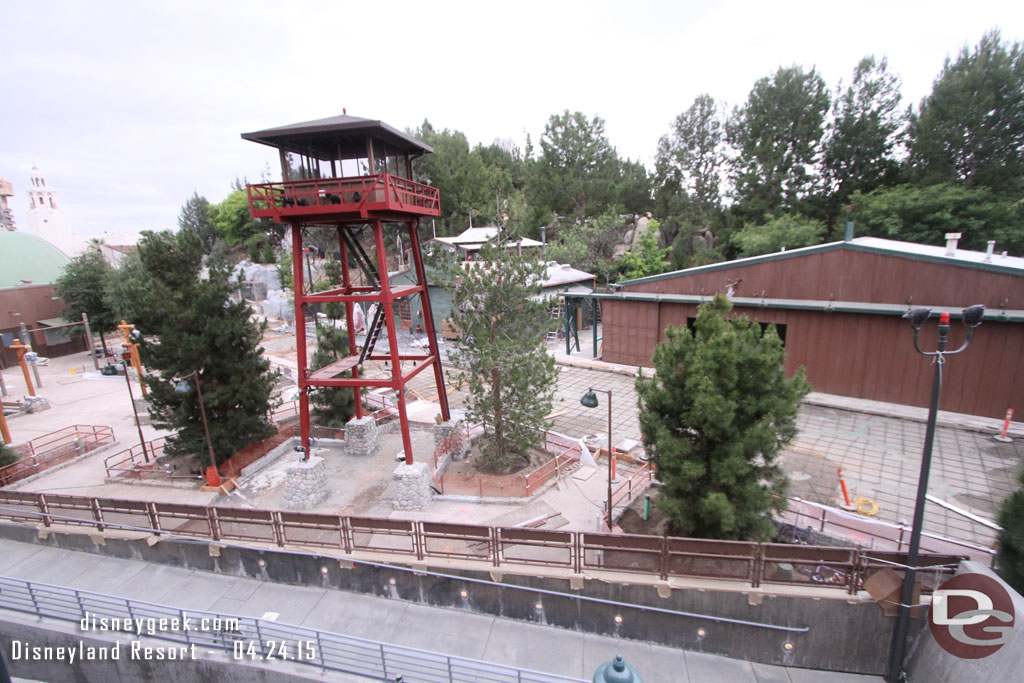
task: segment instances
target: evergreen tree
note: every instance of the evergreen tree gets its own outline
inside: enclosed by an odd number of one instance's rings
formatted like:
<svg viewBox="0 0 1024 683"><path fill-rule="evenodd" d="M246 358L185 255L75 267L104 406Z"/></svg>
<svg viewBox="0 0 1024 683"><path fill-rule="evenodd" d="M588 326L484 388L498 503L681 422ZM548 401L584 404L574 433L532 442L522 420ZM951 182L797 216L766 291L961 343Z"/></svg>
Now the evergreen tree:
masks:
<svg viewBox="0 0 1024 683"><path fill-rule="evenodd" d="M182 207L178 220L179 229L183 231L194 231L202 242L206 252L210 253L218 237L217 229L213 221L213 210L208 200L194 191L193 195L186 202Z"/></svg>
<svg viewBox="0 0 1024 683"><path fill-rule="evenodd" d="M345 304L338 302L323 303L324 321L316 315L317 348L311 359L310 368L312 372L350 355L349 330L340 326L345 319ZM313 389L310 398L315 416L319 424L330 427L342 428L355 413L355 397L351 387L318 387ZM337 261L331 260L326 262L324 269L325 277L318 289L326 289L342 284L342 273L341 264ZM333 377L350 377L351 373L347 371Z"/></svg>
<svg viewBox="0 0 1024 683"><path fill-rule="evenodd" d="M998 535L998 571L1001 577L1019 593L1024 594L1024 489L1019 489L1003 501L998 521L1002 529ZM1024 470L1018 474L1018 481L1024 486Z"/></svg>
<svg viewBox="0 0 1024 683"><path fill-rule="evenodd" d="M973 52L964 47L955 61L948 59L933 85L932 93L922 101L910 124L910 162L914 173L927 182L946 182L963 183L971 187L985 186L999 193L1020 193L1024 186L1024 45L1018 42L1004 44L997 29L986 33Z"/></svg>
<svg viewBox="0 0 1024 683"><path fill-rule="evenodd" d="M461 377L468 381L469 395L466 403L470 419L484 423L485 437L482 447L484 460L494 468L507 470L529 462L528 448L541 442L545 415L550 414L557 375L552 357L545 351L544 336L553 327L547 303L539 298L545 265L512 249L506 251L488 244L482 251L480 261L454 267L452 285L454 306L452 318L460 333L456 351L449 354L453 362L463 368ZM509 237L500 234L494 243L503 244Z"/></svg>
<svg viewBox="0 0 1024 683"><path fill-rule="evenodd" d="M620 170L618 156L605 135L604 120L596 116L589 120L580 112L570 113L567 109L563 114L550 117L540 141L541 154L536 164L532 193L534 200L558 214L572 217L578 220L603 213L615 202Z"/></svg>
<svg viewBox="0 0 1024 683"><path fill-rule="evenodd" d="M657 466L657 478L664 484L657 504L671 520L676 534L692 537L764 541L773 534L772 511L785 508L784 495L788 481L776 458L781 447L796 434L795 420L800 400L810 389L801 369L788 380L783 371L785 352L773 325L764 330L745 316L726 317L732 306L724 296L716 296L713 302L701 304L692 333L687 327L667 327L667 340L656 347L654 354L655 377L637 379L641 431L646 449Z"/></svg>
<svg viewBox="0 0 1024 683"><path fill-rule="evenodd" d="M226 265L212 266L206 279L200 277L203 249L199 236L193 232L145 233L138 248L141 281L129 289L136 298L132 307L148 310L146 336L140 346L142 361L151 371L144 380L150 389L150 413L157 427L177 432L167 440L169 454L197 454L209 465L195 377L185 393L174 391L180 378L197 371L214 454L218 464L249 444L275 432L268 420L271 390L276 379L259 345L264 327L252 321L250 308L244 303L229 300L236 286Z"/></svg>
<svg viewBox="0 0 1024 683"><path fill-rule="evenodd" d="M800 207L817 189L817 171L825 118L829 109L830 97L824 81L813 67L808 73L798 66L779 69L770 76L757 81L743 106L735 110L727 125L728 138L737 153L733 162L733 177L737 205L734 209L742 219L761 222L765 216Z"/></svg>
<svg viewBox="0 0 1024 683"><path fill-rule="evenodd" d="M64 320L68 322L80 322L83 311L88 316L91 330L99 334L105 355L108 352L104 335L115 330L119 322L116 312L105 297L105 292L115 278L115 271L106 261L98 248L90 248L70 261L65 267L61 275L55 283L55 294L67 307L63 313Z"/></svg>

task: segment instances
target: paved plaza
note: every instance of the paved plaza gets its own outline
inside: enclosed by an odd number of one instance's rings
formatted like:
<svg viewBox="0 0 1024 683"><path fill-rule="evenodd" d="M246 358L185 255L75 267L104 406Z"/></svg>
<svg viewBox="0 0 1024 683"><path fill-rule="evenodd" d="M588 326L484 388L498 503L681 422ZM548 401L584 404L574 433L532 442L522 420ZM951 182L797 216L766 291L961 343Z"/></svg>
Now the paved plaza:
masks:
<svg viewBox="0 0 1024 683"><path fill-rule="evenodd" d="M827 505L839 505L841 497L837 469L842 467L852 497L863 496L878 504L878 519L894 523L911 521L925 429L925 410L812 394L798 415L799 434L781 458L791 478L791 495ZM16 440L27 440L72 424L112 425L119 442L68 467L19 485L18 489L160 501L177 500L211 505L218 494L162 487L107 483L102 461L108 455L138 442L124 377L99 377L85 353L51 360L50 365L39 369L44 384L38 393L52 401L52 410L8 419ZM987 547L993 544L995 530L949 508L957 508L987 520L996 518L1001 500L1016 488L1014 474L1024 459L1024 425L1013 423L1014 442L1005 445L992 439L999 427L998 421L942 413L936 436L929 494L949 505L929 502L926 509L926 531ZM588 347L566 356L564 342L548 347L558 361L559 378L550 419L554 431L575 437L594 435L603 447L608 433L607 395L598 392L599 407L586 409L579 400L589 388L612 391L612 438L618 448L627 440L640 441L635 384L636 368L610 365L591 359ZM334 456L332 486L343 489L332 508L350 514L394 515L387 503L387 486L394 453L382 451L370 474L361 474L341 455ZM536 504L562 512L572 529L592 529L604 497L599 476L585 482L575 481L565 489L553 488ZM425 512L402 515L416 518L485 523L511 512L516 505L486 506L481 510L465 503L434 502ZM432 373L420 373L411 383L412 397L437 402ZM457 388L457 369L446 367L446 389L453 409L465 406L465 388ZM287 371L280 354L288 354L289 340L280 333L268 333L271 359ZM12 398L24 395L24 381L18 368L7 368L2 372ZM265 501L240 501L237 496L220 504L271 507L276 499L270 494ZM163 434L150 425L141 426L147 440ZM424 460L432 456L429 439L415 458ZM381 362L365 367L371 373L387 373Z"/></svg>

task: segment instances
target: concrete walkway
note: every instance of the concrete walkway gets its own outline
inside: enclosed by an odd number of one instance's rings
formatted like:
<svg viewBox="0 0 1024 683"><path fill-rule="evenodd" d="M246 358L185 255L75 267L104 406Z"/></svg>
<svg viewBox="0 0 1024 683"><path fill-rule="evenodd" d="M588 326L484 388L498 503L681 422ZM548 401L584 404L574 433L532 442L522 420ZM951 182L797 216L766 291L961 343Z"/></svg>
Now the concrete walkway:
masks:
<svg viewBox="0 0 1024 683"><path fill-rule="evenodd" d="M881 677L786 668L532 624L500 618L329 589L285 585L14 542L0 538L0 575L163 604L187 610L203 610L257 618L275 611L280 622L465 657L590 680L596 667L619 653L637 669L646 683L862 683L881 681ZM310 668L310 677L319 677L318 670Z"/></svg>

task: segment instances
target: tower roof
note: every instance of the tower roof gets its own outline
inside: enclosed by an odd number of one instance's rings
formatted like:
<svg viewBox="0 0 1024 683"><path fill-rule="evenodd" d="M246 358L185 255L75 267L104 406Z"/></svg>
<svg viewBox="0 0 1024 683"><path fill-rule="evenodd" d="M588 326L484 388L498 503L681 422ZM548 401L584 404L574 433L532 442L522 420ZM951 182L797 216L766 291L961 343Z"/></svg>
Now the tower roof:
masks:
<svg viewBox="0 0 1024 683"><path fill-rule="evenodd" d="M417 156L434 152L429 145L378 120L372 120L343 114L338 116L291 124L254 132L241 134L243 139L263 144L290 152L322 159L353 159L366 157L366 135L388 144L390 151Z"/></svg>
<svg viewBox="0 0 1024 683"><path fill-rule="evenodd" d="M0 231L0 288L16 286L26 284L25 280L30 280L32 284L47 284L55 282L61 275L64 268L70 261L60 250L45 240L28 233Z"/></svg>

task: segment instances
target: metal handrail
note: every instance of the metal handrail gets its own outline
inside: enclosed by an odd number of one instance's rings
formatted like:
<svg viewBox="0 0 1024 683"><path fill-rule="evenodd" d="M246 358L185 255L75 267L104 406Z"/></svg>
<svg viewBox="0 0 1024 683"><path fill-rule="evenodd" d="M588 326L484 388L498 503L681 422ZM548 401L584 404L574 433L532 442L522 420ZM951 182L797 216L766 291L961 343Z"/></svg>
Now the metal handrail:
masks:
<svg viewBox="0 0 1024 683"><path fill-rule="evenodd" d="M0 518L21 521L40 518L45 527L65 523L81 526L94 526L99 531L109 528L128 528L160 535L173 535L177 525L188 523L188 535L219 541L255 541L283 547L287 545L307 545L290 532L301 532L320 527L330 529L340 520L342 533L330 543L314 542L314 546L331 547L349 553L415 556L418 561L443 556L426 548L423 523L418 521L305 513L300 523L292 525L283 512L270 510L241 514L241 509L170 503L144 503L144 509L136 509L139 502L4 490L0 489ZM626 535L616 534L533 529L535 536L550 539L543 545L554 554L567 552L576 571L627 571L664 578L671 576L705 576L666 568L671 544L683 541L693 548L689 553L713 557L723 541L669 537L642 537L645 550L652 542L658 545L659 567L645 566L652 554L641 550ZM502 561L493 543L481 560L499 568L506 564L551 566L550 558L517 558L513 561ZM765 554L770 544L736 541L735 545L749 548L750 556L729 561L746 566L772 560ZM819 564L850 574L861 571L859 560L823 560ZM482 531L464 535L467 542L478 543L488 525L460 525L477 527ZM789 582L755 574L752 584ZM82 512L69 519L54 512L63 510ZM614 556L587 556L596 552L612 552ZM935 558L953 558L959 556L932 554ZM120 522L126 515L133 520L131 524ZM634 566L629 556L639 561ZM814 546L793 546L806 549Z"/></svg>
<svg viewBox="0 0 1024 683"><path fill-rule="evenodd" d="M128 623L136 627L126 632L136 637L145 636L184 644L191 648L201 648L212 654L219 650L236 659L251 660L283 659L307 666L376 678L402 676L406 682L438 683L471 680L517 683L587 683L581 679L451 655L262 619L222 613L181 609L171 606L9 577L0 576L0 608L50 618L96 626Z"/></svg>

